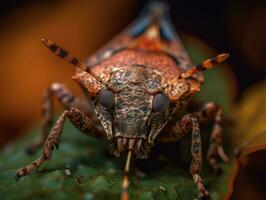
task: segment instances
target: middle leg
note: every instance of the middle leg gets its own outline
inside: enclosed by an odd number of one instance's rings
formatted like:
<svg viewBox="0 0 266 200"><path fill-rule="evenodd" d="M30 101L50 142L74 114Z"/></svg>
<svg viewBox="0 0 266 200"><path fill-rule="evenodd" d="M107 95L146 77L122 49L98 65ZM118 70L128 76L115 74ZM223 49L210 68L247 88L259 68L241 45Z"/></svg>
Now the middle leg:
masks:
<svg viewBox="0 0 266 200"><path fill-rule="evenodd" d="M203 105L199 111L194 113L198 118L200 122L201 123L205 123L212 122L214 123L212 131L210 137L210 145L207 156L207 159L210 165L214 170L216 173L220 171L219 162L220 158L227 163L228 159L224 152L222 144L222 111L220 107L216 104L212 102L208 102Z"/></svg>
<svg viewBox="0 0 266 200"><path fill-rule="evenodd" d="M33 143L26 149L27 153L31 154L35 152L37 149L43 145L50 131L52 126L53 108L53 103L52 98L55 97L66 110L70 108L71 107L79 108L80 109L84 112L91 112L92 109L90 108L89 103L84 100L82 100L78 98L66 88L63 84L58 83L54 83L49 86L49 88L44 92L43 99L43 103L42 114L43 118L42 133L42 137Z"/></svg>

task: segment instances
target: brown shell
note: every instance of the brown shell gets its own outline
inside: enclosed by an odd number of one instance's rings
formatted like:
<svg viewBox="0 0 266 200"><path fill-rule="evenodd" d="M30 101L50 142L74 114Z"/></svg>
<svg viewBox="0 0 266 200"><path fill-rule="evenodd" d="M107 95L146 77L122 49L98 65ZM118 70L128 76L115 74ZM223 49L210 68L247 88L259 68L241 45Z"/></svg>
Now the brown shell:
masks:
<svg viewBox="0 0 266 200"><path fill-rule="evenodd" d="M175 62L173 59L166 55L162 53L154 53L128 49L114 55L114 56L98 65L92 67L91 69L95 74L99 75L99 76L105 73L108 79L110 74L114 68L118 68L126 66L141 65L154 70L158 71L166 80L170 80L173 79L181 74L182 70L177 67Z"/></svg>
<svg viewBox="0 0 266 200"><path fill-rule="evenodd" d="M179 97L178 90L180 83L186 81L186 83L189 87L188 96L189 96L200 90L200 87L204 79L201 72L195 73L191 78L183 80L178 79L181 73L185 72L193 67L191 62L180 40L176 35L169 38L160 34L164 28L165 24L156 23L152 23L146 27L141 32L136 35L136 33L132 34L132 26L134 27L138 26L138 22L137 22L128 28L88 59L85 63L91 72L92 72L104 83L108 84L112 71L115 69L123 68L127 66L131 67L135 65L140 65L159 73L163 81L161 86L165 85L167 93L172 100L177 101ZM75 77L82 75L81 70L78 69ZM169 27L164 31L168 31Z"/></svg>

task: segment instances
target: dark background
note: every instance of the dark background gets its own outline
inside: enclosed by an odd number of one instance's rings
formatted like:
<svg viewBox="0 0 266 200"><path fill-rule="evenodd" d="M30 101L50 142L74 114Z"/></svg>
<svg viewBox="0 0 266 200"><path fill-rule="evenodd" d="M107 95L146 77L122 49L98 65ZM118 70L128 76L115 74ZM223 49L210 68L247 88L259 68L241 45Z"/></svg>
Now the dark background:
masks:
<svg viewBox="0 0 266 200"><path fill-rule="evenodd" d="M73 84L70 78L75 70L59 59L55 59L40 43L40 38L47 37L69 50L79 58L84 59L114 36L126 26L136 17L147 1L135 0L87 0L4 0L0 0L0 58L1 62L0 71L0 89L1 93L0 104L0 147L9 142L40 122L41 98L43 90L52 82L56 81L65 83L71 89L78 92L77 86ZM218 0L214 1L208 0L203 1L193 0L168 0L174 25L181 36L188 35L203 41L213 52L229 52L231 56L228 62L236 79L236 86L231 86L238 88L235 95L236 103L248 87L265 78L266 72L265 58L266 54L266 1L232 0ZM239 199L243 199L243 196L236 198Z"/></svg>

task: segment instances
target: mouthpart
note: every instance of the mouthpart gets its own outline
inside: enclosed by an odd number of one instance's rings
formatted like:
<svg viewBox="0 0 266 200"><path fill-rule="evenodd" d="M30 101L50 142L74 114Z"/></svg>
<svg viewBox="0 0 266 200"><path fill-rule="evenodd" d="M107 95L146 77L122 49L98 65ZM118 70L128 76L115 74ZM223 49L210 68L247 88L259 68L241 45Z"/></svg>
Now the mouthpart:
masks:
<svg viewBox="0 0 266 200"><path fill-rule="evenodd" d="M139 158L144 159L148 157L152 145L149 143L148 142L146 138L128 138L121 136L117 136L119 137L115 137L114 140L113 145L114 143L114 149L112 150L112 154L118 157L119 157L122 152L125 151L130 151L133 153L135 153L137 158Z"/></svg>

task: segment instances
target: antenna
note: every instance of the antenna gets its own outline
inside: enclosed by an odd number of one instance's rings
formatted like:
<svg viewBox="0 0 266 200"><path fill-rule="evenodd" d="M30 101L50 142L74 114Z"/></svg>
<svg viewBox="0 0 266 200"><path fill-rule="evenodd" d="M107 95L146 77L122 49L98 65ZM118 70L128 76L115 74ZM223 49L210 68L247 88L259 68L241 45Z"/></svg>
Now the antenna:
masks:
<svg viewBox="0 0 266 200"><path fill-rule="evenodd" d="M185 79L190 77L199 71L205 71L205 70L213 68L216 65L226 60L229 56L229 54L225 53L221 54L219 54L219 55L213 58L208 59L203 62L200 64L191 68L191 69L181 74L179 78Z"/></svg>

